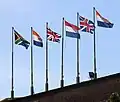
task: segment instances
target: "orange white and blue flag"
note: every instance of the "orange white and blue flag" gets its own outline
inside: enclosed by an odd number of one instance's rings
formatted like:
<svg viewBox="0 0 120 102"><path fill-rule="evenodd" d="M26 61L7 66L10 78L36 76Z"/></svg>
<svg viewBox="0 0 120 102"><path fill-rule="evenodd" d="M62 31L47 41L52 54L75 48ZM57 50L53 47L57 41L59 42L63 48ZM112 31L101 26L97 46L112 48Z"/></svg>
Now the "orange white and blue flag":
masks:
<svg viewBox="0 0 120 102"><path fill-rule="evenodd" d="M97 23L98 26L108 28L112 28L113 27L113 23L112 23L102 16L101 15L96 9L96 13Z"/></svg>
<svg viewBox="0 0 120 102"><path fill-rule="evenodd" d="M33 44L39 47L43 47L43 43L42 39L36 31L32 30L33 40Z"/></svg>

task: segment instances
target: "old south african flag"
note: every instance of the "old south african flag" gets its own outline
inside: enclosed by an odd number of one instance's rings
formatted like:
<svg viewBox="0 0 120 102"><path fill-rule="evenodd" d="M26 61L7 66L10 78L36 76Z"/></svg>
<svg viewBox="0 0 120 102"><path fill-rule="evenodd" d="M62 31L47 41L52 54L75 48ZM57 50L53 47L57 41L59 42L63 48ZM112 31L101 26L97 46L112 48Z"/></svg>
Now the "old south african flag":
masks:
<svg viewBox="0 0 120 102"><path fill-rule="evenodd" d="M14 30L15 40L15 44L24 46L27 50L28 48L30 44L30 43L21 36L18 32Z"/></svg>

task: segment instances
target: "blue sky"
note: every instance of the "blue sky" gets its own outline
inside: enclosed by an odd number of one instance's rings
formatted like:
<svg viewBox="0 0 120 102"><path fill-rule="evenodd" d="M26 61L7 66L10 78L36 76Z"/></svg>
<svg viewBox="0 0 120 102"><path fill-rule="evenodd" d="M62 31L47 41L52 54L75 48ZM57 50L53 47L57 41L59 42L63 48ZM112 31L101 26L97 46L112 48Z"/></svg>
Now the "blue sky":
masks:
<svg viewBox="0 0 120 102"><path fill-rule="evenodd" d="M40 35L43 39L44 43L45 45L45 26L45 22L48 22L50 27L57 32L61 34L61 25L62 17L66 17L64 18L72 23L76 24L76 14L78 11L80 15L92 20L92 8L95 7L103 16L107 18L114 23L114 27L111 29L99 28L98 26L96 29L96 34L97 56L97 67L98 77L104 76L115 73L119 72L120 47L119 46L120 41L119 26L120 26L119 22L120 14L116 11L120 9L119 5L120 1L118 0L115 1L111 0L85 0L83 1L77 0L23 0L0 0L0 22L1 26L0 33L1 31L0 44L1 48L0 53L0 67L1 65L0 72L0 99L3 98L10 97L11 85L11 27L14 26L17 31L25 38L30 41L30 27L32 26L36 31L40 33ZM30 48L27 50L21 46L14 45L14 88L16 97L21 96L30 95ZM80 48L80 67L81 81L89 80L88 73L89 71L93 71L93 36L88 33L81 33ZM76 82L76 41L77 40L65 37L64 61L64 65L65 85L69 85ZM49 88L52 89L56 88L60 86L60 80L61 48L61 42L60 44L49 42ZM44 91L45 77L45 46L44 44L44 48L39 48L34 45L34 87L35 93L42 92Z"/></svg>

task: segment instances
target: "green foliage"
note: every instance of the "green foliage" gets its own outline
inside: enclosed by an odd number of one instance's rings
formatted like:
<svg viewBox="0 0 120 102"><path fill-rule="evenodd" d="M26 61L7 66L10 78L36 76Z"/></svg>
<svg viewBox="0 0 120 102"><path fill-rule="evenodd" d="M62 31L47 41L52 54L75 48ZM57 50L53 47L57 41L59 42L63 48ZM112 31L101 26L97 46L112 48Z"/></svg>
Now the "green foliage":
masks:
<svg viewBox="0 0 120 102"><path fill-rule="evenodd" d="M114 93L112 93L107 102L120 102L120 97L118 93L116 92Z"/></svg>

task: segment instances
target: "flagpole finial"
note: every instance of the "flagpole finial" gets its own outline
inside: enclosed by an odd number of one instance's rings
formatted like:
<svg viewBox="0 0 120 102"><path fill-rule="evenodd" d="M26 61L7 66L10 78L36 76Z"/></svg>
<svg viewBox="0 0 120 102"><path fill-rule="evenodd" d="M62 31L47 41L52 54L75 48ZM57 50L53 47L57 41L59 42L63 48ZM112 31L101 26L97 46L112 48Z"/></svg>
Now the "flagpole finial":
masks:
<svg viewBox="0 0 120 102"><path fill-rule="evenodd" d="M48 29L48 22L46 22L46 29Z"/></svg>
<svg viewBox="0 0 120 102"><path fill-rule="evenodd" d="M14 29L14 27L11 28Z"/></svg>
<svg viewBox="0 0 120 102"><path fill-rule="evenodd" d="M78 24L79 20L79 12L77 12L77 20L78 26L79 28L79 22Z"/></svg>

